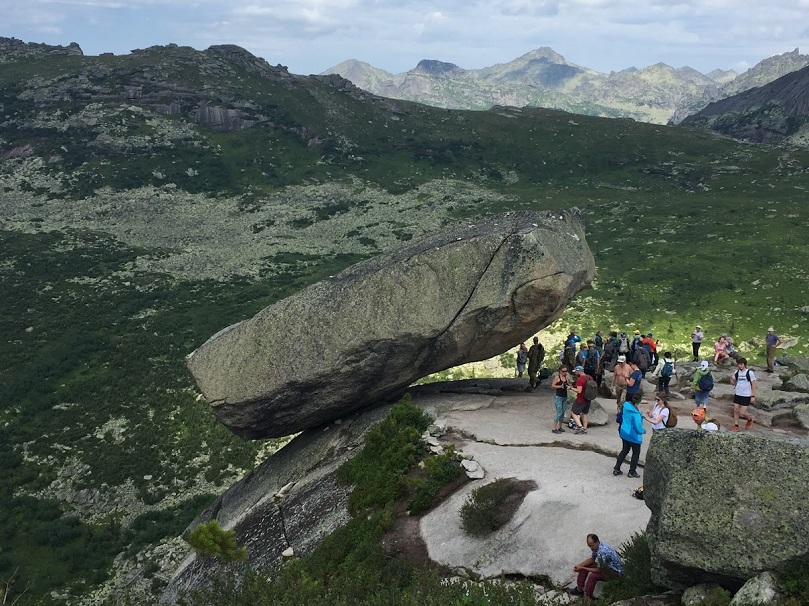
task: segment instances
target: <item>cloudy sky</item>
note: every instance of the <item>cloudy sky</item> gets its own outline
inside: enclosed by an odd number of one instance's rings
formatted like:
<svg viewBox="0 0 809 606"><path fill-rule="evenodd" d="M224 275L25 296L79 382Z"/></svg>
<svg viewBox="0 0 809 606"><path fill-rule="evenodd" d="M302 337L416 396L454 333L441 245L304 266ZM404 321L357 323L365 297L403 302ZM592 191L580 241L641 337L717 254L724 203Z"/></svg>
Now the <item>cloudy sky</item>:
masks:
<svg viewBox="0 0 809 606"><path fill-rule="evenodd" d="M358 59L396 74L412 68L422 59L437 59L472 69L509 61L539 47L547 46L564 56L568 62L605 72L663 62L675 67L689 66L704 72L717 68L743 71L767 57L796 49L809 54L809 0L284 0L11 0L0 0L0 36L51 44L77 42L88 56L110 51L119 54L157 44L175 43L202 49L214 44L235 43L273 64L283 64L296 74L319 73L346 59Z"/></svg>

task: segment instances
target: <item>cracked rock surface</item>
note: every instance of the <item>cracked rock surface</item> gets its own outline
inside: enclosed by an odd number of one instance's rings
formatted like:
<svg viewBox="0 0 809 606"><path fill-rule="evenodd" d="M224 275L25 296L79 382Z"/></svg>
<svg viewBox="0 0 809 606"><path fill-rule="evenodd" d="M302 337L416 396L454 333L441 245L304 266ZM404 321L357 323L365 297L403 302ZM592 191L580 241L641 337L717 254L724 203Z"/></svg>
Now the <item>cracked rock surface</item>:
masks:
<svg viewBox="0 0 809 606"><path fill-rule="evenodd" d="M447 227L407 246L355 265L336 276L313 285L265 309L252 318L218 332L187 358L187 364L217 418L235 433L248 438L284 436L334 420L353 411L398 397L409 384L424 376L468 362L487 359L509 348L557 319L571 299L595 277L594 260L585 240L581 215L575 210L544 212L513 212L490 217L478 224Z"/></svg>

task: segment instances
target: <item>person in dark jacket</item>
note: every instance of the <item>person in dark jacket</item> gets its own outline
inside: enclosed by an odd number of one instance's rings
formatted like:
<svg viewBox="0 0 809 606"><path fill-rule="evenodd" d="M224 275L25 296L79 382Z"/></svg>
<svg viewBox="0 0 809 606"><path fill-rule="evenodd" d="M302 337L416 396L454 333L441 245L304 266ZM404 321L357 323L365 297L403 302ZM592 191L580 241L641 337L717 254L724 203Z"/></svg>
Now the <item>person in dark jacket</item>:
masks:
<svg viewBox="0 0 809 606"><path fill-rule="evenodd" d="M539 341L538 337L533 337L533 343L528 352L528 372L530 384L530 388L534 388L539 385L540 381L537 377L544 359L545 353L544 346Z"/></svg>

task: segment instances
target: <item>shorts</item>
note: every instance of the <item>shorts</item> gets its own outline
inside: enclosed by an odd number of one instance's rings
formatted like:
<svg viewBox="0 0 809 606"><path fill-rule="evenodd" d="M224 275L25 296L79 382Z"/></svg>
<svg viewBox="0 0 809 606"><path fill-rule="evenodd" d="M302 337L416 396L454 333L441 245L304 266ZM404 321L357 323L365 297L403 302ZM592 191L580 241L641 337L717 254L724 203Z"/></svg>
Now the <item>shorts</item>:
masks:
<svg viewBox="0 0 809 606"><path fill-rule="evenodd" d="M742 407L746 407L750 405L751 401L751 396L746 396L734 395L733 402L738 405Z"/></svg>
<svg viewBox="0 0 809 606"><path fill-rule="evenodd" d="M710 393L709 391L695 390L695 402L699 405L703 405L707 406L709 402Z"/></svg>
<svg viewBox="0 0 809 606"><path fill-rule="evenodd" d="M584 414L588 414L590 410L590 402L584 401L586 402L581 402L575 401L572 406L572 413L578 415Z"/></svg>

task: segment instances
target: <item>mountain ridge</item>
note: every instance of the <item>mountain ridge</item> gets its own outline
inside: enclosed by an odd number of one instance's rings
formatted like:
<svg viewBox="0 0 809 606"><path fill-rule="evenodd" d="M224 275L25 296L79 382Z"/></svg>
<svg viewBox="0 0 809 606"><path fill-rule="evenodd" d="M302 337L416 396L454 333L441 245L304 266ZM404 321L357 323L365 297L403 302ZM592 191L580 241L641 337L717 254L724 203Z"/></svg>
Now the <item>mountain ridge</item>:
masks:
<svg viewBox="0 0 809 606"><path fill-rule="evenodd" d="M662 62L641 68L633 67L607 74L567 62L563 56L548 47L539 47L509 62L468 70L453 65L452 69L431 72L418 67L395 75L357 60L347 60L326 70L322 74L339 74L364 90L388 97L415 101L450 109L486 109L498 105L537 106L607 117L621 117L661 124L678 122L716 100L762 84L809 64L809 55L800 55L799 49L765 59L742 74L729 70L716 69L706 74L687 66L676 68ZM444 64L432 58L434 64ZM413 80L414 73L421 77Z"/></svg>

